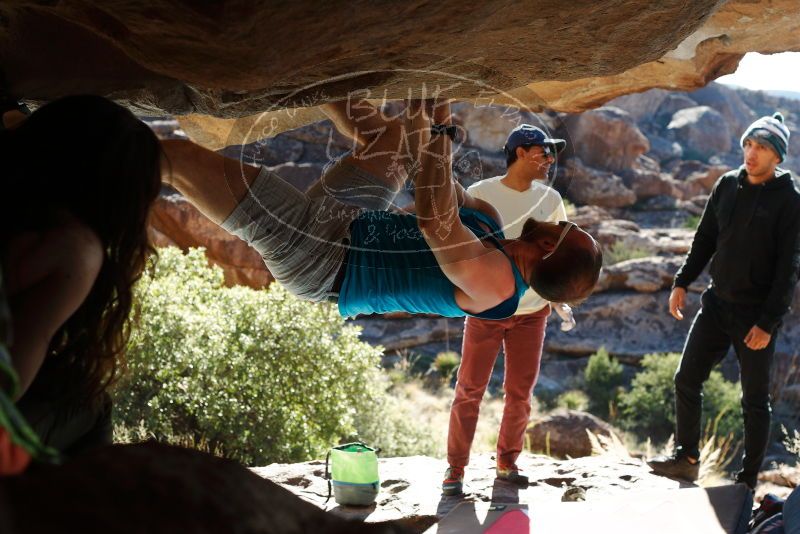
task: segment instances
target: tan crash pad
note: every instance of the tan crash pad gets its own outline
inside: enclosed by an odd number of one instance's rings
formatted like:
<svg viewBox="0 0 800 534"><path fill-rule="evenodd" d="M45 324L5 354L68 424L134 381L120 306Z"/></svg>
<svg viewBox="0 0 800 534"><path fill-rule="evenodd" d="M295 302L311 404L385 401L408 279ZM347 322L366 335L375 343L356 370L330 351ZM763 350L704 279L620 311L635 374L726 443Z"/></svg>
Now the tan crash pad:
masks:
<svg viewBox="0 0 800 534"><path fill-rule="evenodd" d="M497 503L465 502L458 505L437 524L427 530L426 534L530 533L537 534L584 532L612 532L616 534L694 533L711 534L738 534L746 532L752 506L752 495L744 484L738 484L711 488L693 488L640 492L631 491L611 497L596 497L584 502L555 502L501 505Z"/></svg>

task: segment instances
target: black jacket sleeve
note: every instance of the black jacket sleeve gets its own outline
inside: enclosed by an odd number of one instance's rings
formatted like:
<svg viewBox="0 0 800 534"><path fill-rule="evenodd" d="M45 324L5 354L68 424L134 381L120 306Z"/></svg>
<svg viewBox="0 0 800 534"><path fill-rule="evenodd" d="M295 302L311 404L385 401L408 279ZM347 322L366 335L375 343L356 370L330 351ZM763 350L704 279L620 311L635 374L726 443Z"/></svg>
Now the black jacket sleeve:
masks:
<svg viewBox="0 0 800 534"><path fill-rule="evenodd" d="M762 309L762 313L756 324L762 329L769 333L773 333L792 303L794 289L800 274L800 206L796 202L791 209L785 210L781 218L779 227L781 231L778 238L777 256L772 286Z"/></svg>
<svg viewBox="0 0 800 534"><path fill-rule="evenodd" d="M683 264L674 277L673 287L687 288L701 273L716 251L717 238L719 231L715 207L719 195L718 191L721 181L718 181L713 190L706 204L689 252Z"/></svg>

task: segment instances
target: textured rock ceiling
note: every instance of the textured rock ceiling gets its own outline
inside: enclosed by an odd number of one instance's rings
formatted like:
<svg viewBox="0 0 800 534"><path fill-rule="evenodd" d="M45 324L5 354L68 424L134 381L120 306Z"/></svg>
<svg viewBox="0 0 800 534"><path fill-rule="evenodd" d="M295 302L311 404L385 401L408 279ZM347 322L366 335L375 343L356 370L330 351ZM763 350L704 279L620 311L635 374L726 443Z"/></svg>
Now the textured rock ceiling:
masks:
<svg viewBox="0 0 800 534"><path fill-rule="evenodd" d="M245 135L257 113L271 110L277 120L271 134L319 119L318 104L359 89L370 89L373 97L401 98L421 94L421 87L450 86L449 96L460 98L493 98L533 109L583 110L625 93L656 87L698 88L719 75L733 71L744 52L800 50L800 3L796 0L643 0L575 1L570 4L489 0L471 5L460 0L284 2L136 2L117 0L95 3L79 1L47 2L8 0L0 8L0 61L10 93L33 100L46 100L69 93L90 92L108 95L142 112L177 114L188 133L208 146L219 147Z"/></svg>

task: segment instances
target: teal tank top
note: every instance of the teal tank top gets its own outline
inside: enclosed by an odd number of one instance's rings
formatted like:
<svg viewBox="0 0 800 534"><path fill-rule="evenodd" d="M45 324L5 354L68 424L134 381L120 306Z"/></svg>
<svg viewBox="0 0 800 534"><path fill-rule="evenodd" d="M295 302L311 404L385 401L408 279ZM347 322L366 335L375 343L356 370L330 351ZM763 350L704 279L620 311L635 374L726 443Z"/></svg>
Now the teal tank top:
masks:
<svg viewBox="0 0 800 534"><path fill-rule="evenodd" d="M449 317L472 316L489 319L501 319L509 317L515 313L520 298L528 287L520 272L510 259L516 282L516 292L507 300L490 309L477 314L466 313L455 302L455 286L443 273L417 225L416 217L412 215L378 211L369 211L362 214L352 222L349 254L338 300L339 311L342 316L353 317L363 314L379 314L393 312L424 313ZM503 252L498 239L504 239L503 233L494 220L479 211L463 208L458 212L462 221L479 238L487 237ZM488 232L481 227L481 222L492 231Z"/></svg>

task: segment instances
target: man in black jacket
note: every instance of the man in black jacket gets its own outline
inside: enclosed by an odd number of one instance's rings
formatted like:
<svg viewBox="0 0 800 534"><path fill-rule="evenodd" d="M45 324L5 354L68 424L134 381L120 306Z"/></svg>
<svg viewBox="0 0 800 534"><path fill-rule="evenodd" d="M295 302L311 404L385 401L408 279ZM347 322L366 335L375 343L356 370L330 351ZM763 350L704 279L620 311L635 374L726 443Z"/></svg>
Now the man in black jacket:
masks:
<svg viewBox="0 0 800 534"><path fill-rule="evenodd" d="M779 112L771 117L762 117L748 127L741 139L745 165L724 175L716 183L706 206L687 258L675 277L669 301L669 312L678 320L682 319L687 287L697 278L710 260L712 282L701 298L701 307L692 324L675 377L676 407L676 450L673 456L653 459L648 462L656 473L695 481L699 471L699 450L702 388L712 369L726 354L732 343L740 365L745 438L743 468L736 479L754 489L768 442L771 410L769 392L770 363L774 354L776 336L783 316L789 309L800 268L800 193L790 173L776 167L785 159L790 135Z"/></svg>

